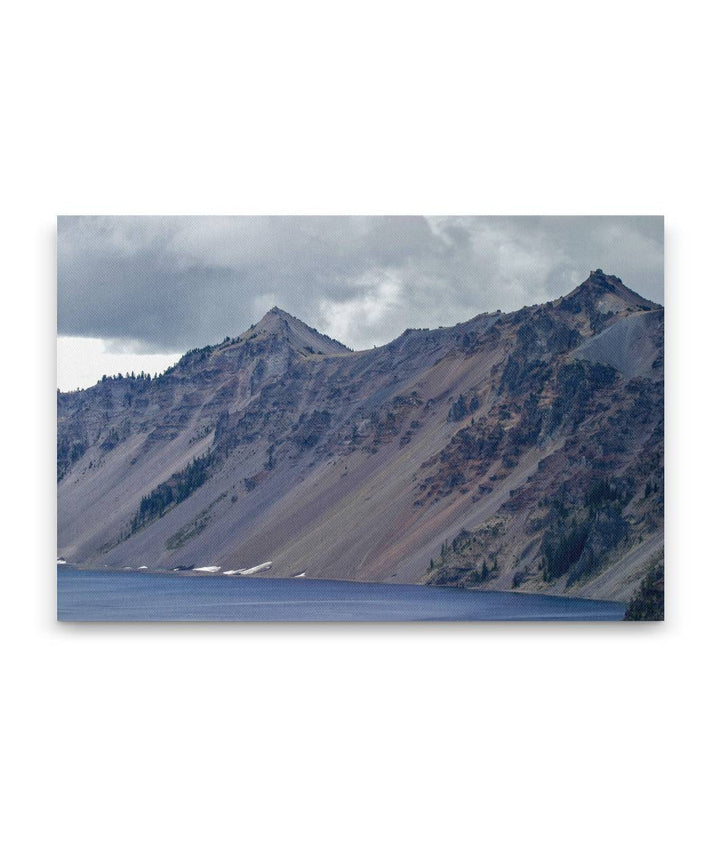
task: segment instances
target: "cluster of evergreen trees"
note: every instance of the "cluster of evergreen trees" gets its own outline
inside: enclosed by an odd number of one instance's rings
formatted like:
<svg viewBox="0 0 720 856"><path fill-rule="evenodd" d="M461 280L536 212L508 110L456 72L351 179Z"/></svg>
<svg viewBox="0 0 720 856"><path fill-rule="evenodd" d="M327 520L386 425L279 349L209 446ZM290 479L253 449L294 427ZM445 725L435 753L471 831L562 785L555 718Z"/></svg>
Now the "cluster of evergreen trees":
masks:
<svg viewBox="0 0 720 856"><path fill-rule="evenodd" d="M57 481L59 482L75 461L79 459L85 452L87 448L87 443L83 440L71 440L67 438L60 438L57 444Z"/></svg>
<svg viewBox="0 0 720 856"><path fill-rule="evenodd" d="M644 578L638 591L628 605L624 620L641 621L664 621L664 564L661 560Z"/></svg>
<svg viewBox="0 0 720 856"><path fill-rule="evenodd" d="M133 380L145 381L158 380L158 373L156 372L152 375L141 370L137 375L132 371L124 374L120 373L116 375L109 375L103 374L100 383L104 383L112 381Z"/></svg>
<svg viewBox="0 0 720 856"><path fill-rule="evenodd" d="M481 584L498 577L500 573L497 558L490 564L484 558L480 570L472 567L476 560L471 553L467 566L460 566L451 561L451 557L457 557L461 559L463 551L473 547L476 539L472 532L462 529L451 542L445 541L441 544L440 555L440 563L447 566L440 569L434 582L453 582L464 576L464 582L473 585ZM429 570L436 570L437 566L432 558L429 565Z"/></svg>
<svg viewBox="0 0 720 856"><path fill-rule="evenodd" d="M585 501L591 511L595 511L600 507L607 504L618 504L620 508L625 507L632 497L632 484L628 484L616 479L601 478L593 481L590 486L586 494Z"/></svg>
<svg viewBox="0 0 720 856"><path fill-rule="evenodd" d="M495 559L491 567L484 558L482 565L481 570L476 569L471 572L468 578L468 582L472 584L478 584L486 582L499 576L499 571L497 559Z"/></svg>
<svg viewBox="0 0 720 856"><path fill-rule="evenodd" d="M476 412L479 408L480 404L479 400L474 393L468 402L464 394L461 393L456 401L454 401L449 410L447 418L449 422L459 421L466 417L468 414Z"/></svg>
<svg viewBox="0 0 720 856"><path fill-rule="evenodd" d="M623 529L622 510L633 496L633 484L619 479L600 478L592 480L585 494L583 503L568 521L570 511L562 500L555 501L554 505L559 519L552 531L545 535L542 546L542 573L544 581L550 582L564 575L580 560L598 514L602 512L602 518L621 533ZM595 558L588 549L588 555L583 564L594 563ZM567 583L575 581L576 575L571 575Z"/></svg>
<svg viewBox="0 0 720 856"><path fill-rule="evenodd" d="M543 580L549 582L567 573L574 564L580 559L590 531L590 517L579 522L574 516L569 527L565 528L554 536L544 539L543 548L542 570Z"/></svg>
<svg viewBox="0 0 720 856"><path fill-rule="evenodd" d="M155 519L160 517L172 506L181 502L201 486L207 479L210 473L213 461L212 453L196 458L181 471L173 475L171 479L155 488L147 495L142 498L139 509L131 523L131 529L133 533Z"/></svg>

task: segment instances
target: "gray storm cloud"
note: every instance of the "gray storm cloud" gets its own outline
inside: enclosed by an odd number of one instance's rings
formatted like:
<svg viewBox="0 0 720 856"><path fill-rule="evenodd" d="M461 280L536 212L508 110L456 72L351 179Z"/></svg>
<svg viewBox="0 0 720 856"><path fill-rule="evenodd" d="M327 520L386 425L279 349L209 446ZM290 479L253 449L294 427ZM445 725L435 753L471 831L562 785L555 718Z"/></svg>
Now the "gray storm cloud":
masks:
<svg viewBox="0 0 720 856"><path fill-rule="evenodd" d="M620 276L629 287L657 302L663 302L663 220L658 217L59 217L58 222L58 329L59 335L103 338L113 350L133 352L179 352L241 333L275 304L352 347L363 348L389 341L408 327L433 327L452 324L484 311L515 309L566 294L597 267Z"/></svg>

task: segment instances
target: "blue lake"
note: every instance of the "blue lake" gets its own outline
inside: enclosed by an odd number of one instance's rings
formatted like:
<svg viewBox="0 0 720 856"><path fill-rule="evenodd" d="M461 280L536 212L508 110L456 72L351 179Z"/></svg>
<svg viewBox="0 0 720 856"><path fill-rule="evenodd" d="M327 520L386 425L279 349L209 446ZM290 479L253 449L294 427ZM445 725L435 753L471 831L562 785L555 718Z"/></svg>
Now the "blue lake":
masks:
<svg viewBox="0 0 720 856"><path fill-rule="evenodd" d="M300 579L255 579L219 576L207 577L108 571L83 571L59 567L57 574L57 619L67 621L474 621L614 621L622 619L626 607L621 603L504 592L471 591L449 588Z"/></svg>

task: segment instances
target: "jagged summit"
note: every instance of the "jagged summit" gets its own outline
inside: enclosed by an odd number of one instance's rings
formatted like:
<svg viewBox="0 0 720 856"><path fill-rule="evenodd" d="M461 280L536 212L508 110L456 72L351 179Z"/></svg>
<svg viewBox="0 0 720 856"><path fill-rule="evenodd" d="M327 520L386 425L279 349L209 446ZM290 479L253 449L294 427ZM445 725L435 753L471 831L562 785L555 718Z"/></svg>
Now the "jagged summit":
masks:
<svg viewBox="0 0 720 856"><path fill-rule="evenodd" d="M611 274L606 274L601 268L590 272L589 276L566 297L569 299L578 296L595 301L601 299L607 295L626 296L623 292L631 293L624 285L621 279Z"/></svg>
<svg viewBox="0 0 720 856"><path fill-rule="evenodd" d="M277 306L273 306L249 332L250 337L263 334L282 339L298 349L311 353L332 354L349 353L350 349L339 342L321 333Z"/></svg>
<svg viewBox="0 0 720 856"><path fill-rule="evenodd" d="M603 270L599 268L590 272L590 275L580 287L586 286L593 286L602 290L609 291L616 291L618 287L623 285L622 280L617 276L610 274L605 274Z"/></svg>
<svg viewBox="0 0 720 856"><path fill-rule="evenodd" d="M271 324L275 319L279 319L287 321L295 320L299 320L286 311L275 305L268 310L256 326L260 326L264 324Z"/></svg>
<svg viewBox="0 0 720 856"><path fill-rule="evenodd" d="M598 269L591 271L589 277L576 288L571 294L580 293L588 294L598 297L608 293L626 298L630 296L636 299L645 300L641 296L636 294L626 287L620 278L614 275L605 273L602 269Z"/></svg>
<svg viewBox="0 0 720 856"><path fill-rule="evenodd" d="M633 312L660 309L661 306L645 298L628 288L619 277L605 273L601 268L590 272L589 277L565 297L559 299L555 304L561 309L575 313L583 312L622 315Z"/></svg>
<svg viewBox="0 0 720 856"><path fill-rule="evenodd" d="M304 324L300 320L295 318L288 313L276 306L274 306L265 313L259 321L251 326L250 330L256 334L262 333L277 334L287 334L291 324L294 321L300 324Z"/></svg>

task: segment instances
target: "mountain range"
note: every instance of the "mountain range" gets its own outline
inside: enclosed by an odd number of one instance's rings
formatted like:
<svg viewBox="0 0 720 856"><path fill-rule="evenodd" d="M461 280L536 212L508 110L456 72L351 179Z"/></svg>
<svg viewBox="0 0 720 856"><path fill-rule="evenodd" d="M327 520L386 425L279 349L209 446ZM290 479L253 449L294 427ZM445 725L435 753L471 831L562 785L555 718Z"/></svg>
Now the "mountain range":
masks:
<svg viewBox="0 0 720 856"><path fill-rule="evenodd" d="M408 330L387 345L356 353L276 307L239 337L189 352L163 374L104 378L91 388L57 395L58 555L84 567L173 569L209 566L235 570L272 562L262 575L449 585L628 600L663 563L664 309L627 288L620 279L597 270L566 297L513 312L482 314L453 327Z"/></svg>

